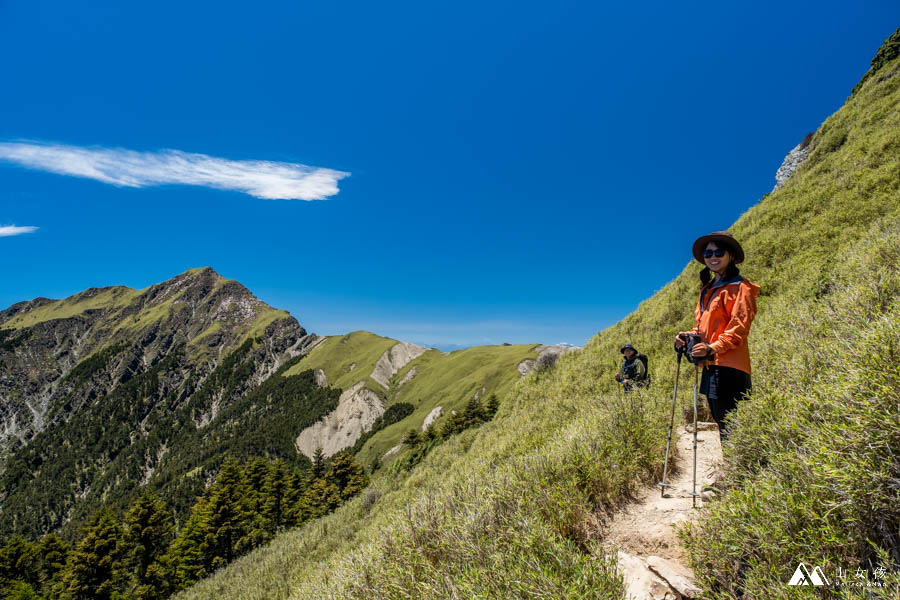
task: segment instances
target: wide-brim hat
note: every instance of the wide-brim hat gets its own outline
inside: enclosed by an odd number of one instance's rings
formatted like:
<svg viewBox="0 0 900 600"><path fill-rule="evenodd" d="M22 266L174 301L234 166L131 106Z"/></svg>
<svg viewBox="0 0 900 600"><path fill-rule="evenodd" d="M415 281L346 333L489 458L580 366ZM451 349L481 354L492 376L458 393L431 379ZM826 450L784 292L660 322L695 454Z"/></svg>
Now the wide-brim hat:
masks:
<svg viewBox="0 0 900 600"><path fill-rule="evenodd" d="M620 353L624 353L626 349L630 349L636 352L637 354L637 351L632 344L627 344L620 349Z"/></svg>
<svg viewBox="0 0 900 600"><path fill-rule="evenodd" d="M732 254L734 264L741 264L744 260L744 252L740 244L731 233L724 231L720 231L699 237L694 243L692 249L694 258L700 263L705 265L705 261L703 255L706 245L710 242L714 242L721 247L725 248Z"/></svg>

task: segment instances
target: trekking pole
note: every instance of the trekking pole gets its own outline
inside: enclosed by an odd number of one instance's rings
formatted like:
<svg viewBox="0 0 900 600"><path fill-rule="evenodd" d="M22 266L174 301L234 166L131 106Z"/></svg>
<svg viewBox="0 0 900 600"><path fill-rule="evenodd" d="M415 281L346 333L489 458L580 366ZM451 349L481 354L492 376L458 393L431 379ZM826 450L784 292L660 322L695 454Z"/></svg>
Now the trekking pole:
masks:
<svg viewBox="0 0 900 600"><path fill-rule="evenodd" d="M661 488L661 497L666 497L666 488L670 485L666 482L668 458L674 423L675 408L677 400L678 381L679 377L681 360L684 353L684 347L676 348L677 357L675 378L672 405L670 416L670 422L668 430L663 474L662 481L658 484Z"/></svg>
<svg viewBox="0 0 900 600"><path fill-rule="evenodd" d="M698 391L698 381L700 366L695 361L695 373L693 395L693 471L692 494L692 507L696 509L696 500L698 496L696 492L697 466L697 413Z"/></svg>

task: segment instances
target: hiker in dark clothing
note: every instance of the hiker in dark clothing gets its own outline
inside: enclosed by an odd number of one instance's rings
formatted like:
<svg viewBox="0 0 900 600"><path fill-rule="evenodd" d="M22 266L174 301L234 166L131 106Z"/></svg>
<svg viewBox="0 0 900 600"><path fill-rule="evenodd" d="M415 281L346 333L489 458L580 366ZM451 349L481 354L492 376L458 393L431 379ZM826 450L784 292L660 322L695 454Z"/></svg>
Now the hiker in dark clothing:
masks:
<svg viewBox="0 0 900 600"><path fill-rule="evenodd" d="M616 380L622 384L626 392L632 390L634 386L641 387L645 387L649 384L649 380L646 355L640 354L631 344L627 344L619 350L624 356L624 361L622 366L616 375Z"/></svg>

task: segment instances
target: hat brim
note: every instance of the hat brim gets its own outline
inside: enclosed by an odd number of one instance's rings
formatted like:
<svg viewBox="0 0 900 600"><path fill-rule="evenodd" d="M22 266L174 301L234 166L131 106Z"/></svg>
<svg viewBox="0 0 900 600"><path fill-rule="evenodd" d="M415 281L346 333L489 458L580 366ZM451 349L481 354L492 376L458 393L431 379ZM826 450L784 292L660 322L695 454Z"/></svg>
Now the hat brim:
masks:
<svg viewBox="0 0 900 600"><path fill-rule="evenodd" d="M706 245L710 242L714 242L726 248L732 254L734 263L739 264L743 262L745 257L744 252L739 242L734 238L730 236L721 234L711 234L702 236L695 241L692 248L692 252L695 259L702 264L706 264L703 255Z"/></svg>

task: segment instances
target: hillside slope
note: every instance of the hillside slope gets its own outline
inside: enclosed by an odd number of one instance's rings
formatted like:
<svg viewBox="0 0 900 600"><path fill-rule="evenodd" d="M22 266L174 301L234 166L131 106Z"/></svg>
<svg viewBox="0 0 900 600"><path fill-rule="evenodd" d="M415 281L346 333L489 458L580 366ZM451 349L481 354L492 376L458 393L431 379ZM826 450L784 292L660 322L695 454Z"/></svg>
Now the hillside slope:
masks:
<svg viewBox="0 0 900 600"><path fill-rule="evenodd" d="M798 561L845 569L884 567L897 586L900 456L899 346L900 341L900 58L889 58L814 135L808 159L785 185L753 206L730 229L743 244L748 257L742 273L762 287L751 344L754 367L754 397L736 412L734 440L725 447L731 489L686 536L693 563L708 598L781 598L796 590L785 586ZM691 325L699 267L691 262L681 274L621 322L595 336L581 353L563 357L555 369L530 375L503 398L496 419L437 448L407 478L389 470L378 471L367 493L325 518L282 536L179 597L223 600L261 598L623 598L624 588L613 558L601 549L605 521L641 482L658 482L662 465L668 405L674 378L672 335ZM651 355L654 387L639 398L640 411L621 400L607 366L625 339ZM841 591L842 597L893 594L897 588Z"/></svg>

